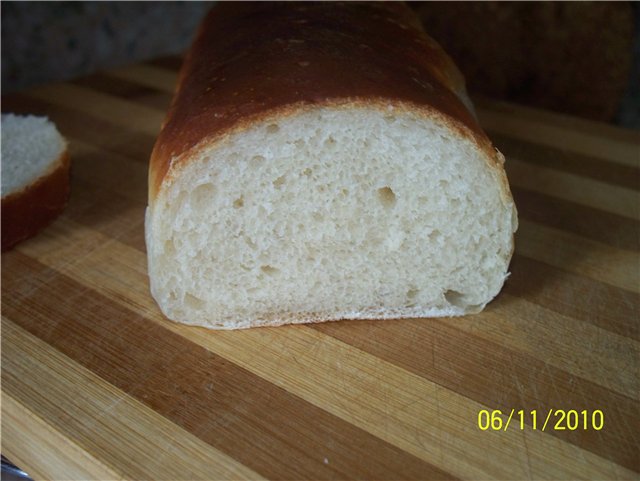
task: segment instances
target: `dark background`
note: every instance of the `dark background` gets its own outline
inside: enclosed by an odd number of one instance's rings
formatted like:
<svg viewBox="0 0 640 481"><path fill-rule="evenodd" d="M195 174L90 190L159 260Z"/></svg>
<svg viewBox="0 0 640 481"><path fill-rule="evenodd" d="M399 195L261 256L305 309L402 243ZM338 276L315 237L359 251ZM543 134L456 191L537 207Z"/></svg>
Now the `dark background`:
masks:
<svg viewBox="0 0 640 481"><path fill-rule="evenodd" d="M640 9L635 2L410 2L411 6L421 18L427 32L443 45L464 73L471 93L506 100L633 128L640 128ZM213 2L2 2L2 89L4 93L51 81L72 78L98 70L161 56L181 53L187 48L198 24Z"/></svg>

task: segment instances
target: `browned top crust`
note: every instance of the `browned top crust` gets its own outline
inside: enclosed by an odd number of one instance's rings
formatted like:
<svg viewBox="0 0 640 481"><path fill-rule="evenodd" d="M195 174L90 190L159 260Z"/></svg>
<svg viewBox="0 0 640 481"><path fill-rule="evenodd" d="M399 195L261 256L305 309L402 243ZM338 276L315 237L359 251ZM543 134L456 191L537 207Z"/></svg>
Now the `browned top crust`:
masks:
<svg viewBox="0 0 640 481"><path fill-rule="evenodd" d="M330 105L338 103L364 101L378 104L382 101L409 104L438 111L450 120L452 125L468 132L493 157L491 145L474 118L455 93L464 94L464 82L457 68L439 46L424 33L416 16L403 2L363 2L219 2L204 20L181 69L175 96L152 154L150 170L150 200L154 199L171 163L204 140L217 137L251 118L261 117L294 105Z"/></svg>

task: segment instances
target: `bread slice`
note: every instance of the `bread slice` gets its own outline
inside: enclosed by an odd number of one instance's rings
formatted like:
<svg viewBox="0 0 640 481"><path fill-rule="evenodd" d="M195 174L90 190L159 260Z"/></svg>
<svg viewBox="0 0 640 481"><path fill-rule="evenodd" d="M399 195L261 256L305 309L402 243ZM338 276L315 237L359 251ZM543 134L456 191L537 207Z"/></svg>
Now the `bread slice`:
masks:
<svg viewBox="0 0 640 481"><path fill-rule="evenodd" d="M57 130L54 124L45 117L27 116L20 116L12 114L2 114L1 123L2 152L1 167L2 219L2 251L8 250L19 242L34 235L58 216L66 204L69 194L69 158L66 141Z"/></svg>
<svg viewBox="0 0 640 481"><path fill-rule="evenodd" d="M504 159L480 129L470 109L459 72L437 45L426 36L407 7L398 3L346 4L218 4L205 21L181 71L177 92L151 158L149 204L146 214L146 238L151 291L163 312L174 321L214 328L228 329L345 319L453 316L480 311L500 290L507 275L517 217L503 167Z"/></svg>

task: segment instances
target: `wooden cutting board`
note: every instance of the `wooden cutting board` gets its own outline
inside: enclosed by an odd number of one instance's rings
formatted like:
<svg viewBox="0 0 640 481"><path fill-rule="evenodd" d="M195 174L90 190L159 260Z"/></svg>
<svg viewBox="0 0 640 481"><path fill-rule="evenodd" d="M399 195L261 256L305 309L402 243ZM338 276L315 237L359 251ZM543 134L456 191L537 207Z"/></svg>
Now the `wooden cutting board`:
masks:
<svg viewBox="0 0 640 481"><path fill-rule="evenodd" d="M640 138L639 133L503 103L478 101L479 115L491 138L507 157L507 169L521 217L511 275L501 295L481 314L462 318L343 322L219 333L175 324L163 318L149 293L143 232L148 157L174 88L179 59L169 58L4 97L2 110L50 115L70 142L73 164L71 201L64 214L37 237L2 255L2 453L37 479L441 479L639 479L640 415L640 258ZM559 410L578 412L577 430L571 414L563 420Z"/></svg>

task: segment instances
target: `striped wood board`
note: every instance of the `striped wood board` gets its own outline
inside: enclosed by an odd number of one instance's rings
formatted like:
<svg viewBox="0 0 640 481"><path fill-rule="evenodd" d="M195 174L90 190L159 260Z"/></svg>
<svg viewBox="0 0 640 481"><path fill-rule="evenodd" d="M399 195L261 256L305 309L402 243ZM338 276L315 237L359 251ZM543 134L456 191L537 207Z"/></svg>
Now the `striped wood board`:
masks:
<svg viewBox="0 0 640 481"><path fill-rule="evenodd" d="M219 333L175 324L163 318L149 293L143 233L148 157L175 84L179 58L167 58L4 97L2 110L50 115L70 142L73 164L71 202L63 215L37 237L2 256L2 452L37 479L441 479L639 479L640 413L639 391L640 233L640 140L639 133L503 103L478 101L479 115L490 136L507 157L507 169L521 218L511 276L499 297L480 315L450 319L343 322ZM599 430L544 430L527 415L523 426L517 419L520 408L544 418L551 409L602 411L605 425ZM505 425L512 408L516 417L506 430L479 429L478 412L497 409L506 413L494 421Z"/></svg>

